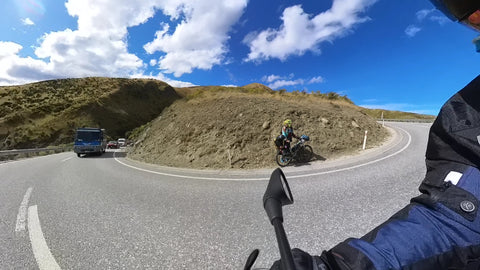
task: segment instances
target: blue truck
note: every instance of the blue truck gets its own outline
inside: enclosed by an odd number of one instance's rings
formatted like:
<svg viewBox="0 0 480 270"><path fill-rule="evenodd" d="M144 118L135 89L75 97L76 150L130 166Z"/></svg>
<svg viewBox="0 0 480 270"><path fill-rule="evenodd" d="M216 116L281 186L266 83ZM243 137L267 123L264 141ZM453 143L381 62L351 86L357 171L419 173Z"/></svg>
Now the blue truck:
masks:
<svg viewBox="0 0 480 270"><path fill-rule="evenodd" d="M77 128L76 132L74 144L74 151L79 158L83 154L96 154L100 155L104 153L106 148L107 143L105 136L105 130L98 128L88 128L85 127L81 128Z"/></svg>

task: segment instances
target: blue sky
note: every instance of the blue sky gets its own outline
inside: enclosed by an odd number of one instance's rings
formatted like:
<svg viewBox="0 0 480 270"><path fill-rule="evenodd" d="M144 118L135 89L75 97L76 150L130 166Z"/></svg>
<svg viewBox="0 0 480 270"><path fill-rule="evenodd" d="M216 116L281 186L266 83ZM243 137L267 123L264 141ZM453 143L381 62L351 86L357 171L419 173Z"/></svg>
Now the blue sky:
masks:
<svg viewBox="0 0 480 270"><path fill-rule="evenodd" d="M427 0L392 1L388 0L343 0L323 1L265 0L259 1L237 0L145 0L141 1L121 0L3 0L0 7L0 85L14 85L50 79L94 76L156 78L176 86L209 85L231 85L240 86L256 82L278 89L328 92L333 91L349 97L355 104L366 107L431 114L437 114L441 106L448 98L479 74L476 68L479 57L471 41L477 36L476 32L449 20Z"/></svg>

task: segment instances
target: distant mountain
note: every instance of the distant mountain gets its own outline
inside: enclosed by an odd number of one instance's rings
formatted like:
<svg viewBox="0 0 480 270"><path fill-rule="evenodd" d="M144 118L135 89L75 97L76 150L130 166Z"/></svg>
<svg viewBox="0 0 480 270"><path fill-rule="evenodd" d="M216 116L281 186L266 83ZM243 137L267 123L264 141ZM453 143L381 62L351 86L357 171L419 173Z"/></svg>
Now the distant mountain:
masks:
<svg viewBox="0 0 480 270"><path fill-rule="evenodd" d="M379 119L383 116L383 119L404 120L424 120L433 121L436 117L432 115L419 114L415 113L406 112L398 111L385 110L379 109L375 109L361 108L361 111L365 113L374 118Z"/></svg>

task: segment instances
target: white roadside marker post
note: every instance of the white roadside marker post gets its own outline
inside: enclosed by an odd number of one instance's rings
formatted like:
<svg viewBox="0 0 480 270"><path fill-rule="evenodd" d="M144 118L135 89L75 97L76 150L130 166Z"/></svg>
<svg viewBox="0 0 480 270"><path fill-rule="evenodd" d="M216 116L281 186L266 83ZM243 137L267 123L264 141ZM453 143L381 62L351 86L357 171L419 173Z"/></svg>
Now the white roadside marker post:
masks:
<svg viewBox="0 0 480 270"><path fill-rule="evenodd" d="M363 146L362 149L365 150L366 146L367 135L368 131L366 129L363 142Z"/></svg>

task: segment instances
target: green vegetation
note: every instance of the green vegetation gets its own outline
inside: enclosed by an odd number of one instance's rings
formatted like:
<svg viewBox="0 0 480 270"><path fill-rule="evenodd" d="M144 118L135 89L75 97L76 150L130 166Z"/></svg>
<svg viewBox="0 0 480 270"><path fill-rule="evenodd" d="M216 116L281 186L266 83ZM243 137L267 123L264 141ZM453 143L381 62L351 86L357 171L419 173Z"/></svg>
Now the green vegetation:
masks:
<svg viewBox="0 0 480 270"><path fill-rule="evenodd" d="M137 141L144 132L151 126L151 122L148 123L143 125L142 125L133 129L134 130L128 131L126 132L126 136L129 140L133 141Z"/></svg>
<svg viewBox="0 0 480 270"><path fill-rule="evenodd" d="M308 93L300 90L289 92L282 90L275 91L262 84L254 83L240 87L218 86L200 86L175 89L163 82L149 79L134 79L92 77L88 78L52 80L17 86L0 87L0 150L6 149L44 147L51 145L55 146L72 143L76 128L84 126L105 128L109 139L116 139L120 137L127 137L133 140L138 140L140 135L151 126L150 121L158 117L163 110L179 99L190 101L206 99L222 100L226 98L240 95L249 96L253 95L260 98L269 98L279 101L294 101L298 103L299 107L315 105L319 102L327 102L337 109L342 105L349 106L376 119L380 118L382 111L385 119L433 119L433 116L381 110L371 110L357 107L347 96L342 96L334 92L323 93L316 91Z"/></svg>
<svg viewBox="0 0 480 270"><path fill-rule="evenodd" d="M124 137L126 132L144 124L158 116L162 110L180 97L171 86L161 81L141 79L103 78L94 77L91 78L53 80L17 86L0 87L0 149L43 147L50 145L58 145L72 142L76 128L84 126L105 128L111 138Z"/></svg>

